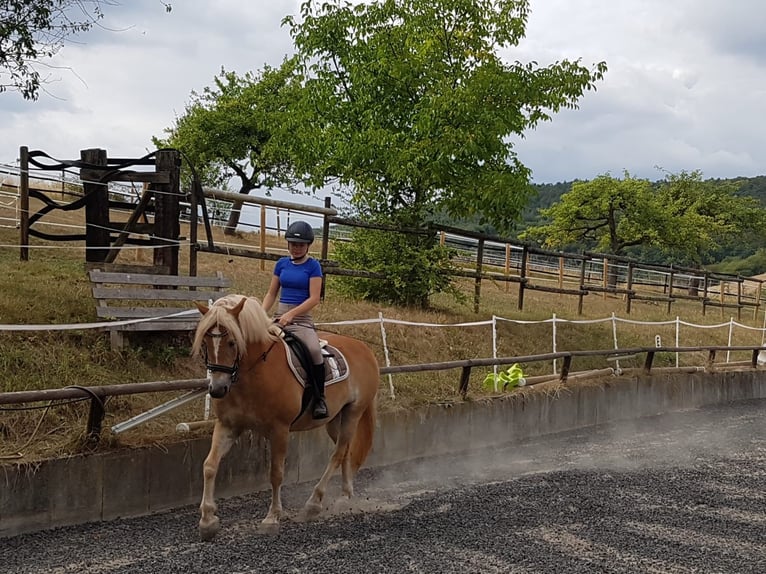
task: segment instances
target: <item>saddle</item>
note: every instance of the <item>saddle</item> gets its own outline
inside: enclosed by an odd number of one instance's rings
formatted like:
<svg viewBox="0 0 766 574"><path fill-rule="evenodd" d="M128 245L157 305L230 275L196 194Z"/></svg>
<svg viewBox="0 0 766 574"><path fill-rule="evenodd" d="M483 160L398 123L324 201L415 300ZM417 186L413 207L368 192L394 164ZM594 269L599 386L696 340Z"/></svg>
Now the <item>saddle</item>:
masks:
<svg viewBox="0 0 766 574"><path fill-rule="evenodd" d="M302 341L287 331L283 331L282 340L287 352L286 354L289 367L299 382L305 389L308 385L310 369L312 364L311 358ZM319 339L325 367L325 387L345 380L348 376L348 362L340 350L332 346L327 341Z"/></svg>
<svg viewBox="0 0 766 574"><path fill-rule="evenodd" d="M301 408L296 420L305 412L315 396L315 388L309 381L312 363L310 355L303 342L292 334L286 331L282 331L282 342L285 346L288 365L298 381L304 389L301 402ZM325 387L340 382L348 377L348 362L339 349L329 345L326 341L320 339L320 345L325 367Z"/></svg>

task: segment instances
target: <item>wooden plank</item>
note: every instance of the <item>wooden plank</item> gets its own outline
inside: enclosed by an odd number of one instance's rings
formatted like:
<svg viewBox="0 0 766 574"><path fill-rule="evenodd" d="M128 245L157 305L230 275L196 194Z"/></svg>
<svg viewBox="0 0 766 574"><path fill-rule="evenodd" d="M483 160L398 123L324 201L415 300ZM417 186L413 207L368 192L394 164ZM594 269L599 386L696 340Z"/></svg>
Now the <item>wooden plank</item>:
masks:
<svg viewBox="0 0 766 574"><path fill-rule="evenodd" d="M94 283L109 284L145 285L185 287L210 287L222 289L230 287L232 283L230 279L222 276L196 276L192 277L169 275L161 275L142 273L131 273L107 272L92 268L89 272L90 280Z"/></svg>
<svg viewBox="0 0 766 574"><path fill-rule="evenodd" d="M226 293L218 291L175 289L161 289L121 288L123 287L109 288L93 286L92 292L95 299L100 300L138 300L150 302L159 301L203 301L210 298L217 299Z"/></svg>

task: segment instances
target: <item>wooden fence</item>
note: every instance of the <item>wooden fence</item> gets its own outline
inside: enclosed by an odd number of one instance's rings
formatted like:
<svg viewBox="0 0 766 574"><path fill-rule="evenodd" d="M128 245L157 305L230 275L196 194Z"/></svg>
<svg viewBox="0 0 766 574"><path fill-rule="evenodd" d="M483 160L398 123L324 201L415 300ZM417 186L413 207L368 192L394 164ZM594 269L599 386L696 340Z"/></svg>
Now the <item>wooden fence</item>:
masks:
<svg viewBox="0 0 766 574"><path fill-rule="evenodd" d="M688 372L702 369L709 371L746 367L757 370L759 354L766 351L766 346L706 346L702 347L656 347L560 352L514 357L484 358L431 363L382 367L379 371L380 375L460 369L461 373L457 390L464 399L468 393L471 370L476 367L499 366L518 364L522 365L541 361L562 360L562 366L558 375L544 375L527 378L527 386L548 382L566 383L574 379L612 374L626 374L610 368L576 374L572 372L573 362L578 357L604 356L607 361L645 353L645 358L640 373L647 375L652 373L654 357L658 353L672 353L707 352L706 364L698 368L693 367L663 368L663 371ZM8 392L0 393L0 405L18 404L62 400L91 400L85 437L92 443L97 443L100 439L107 397L147 393L204 390L208 384L207 379L188 379L173 381L162 381L96 386L73 386L56 389ZM752 359L745 365L738 363L715 363L716 355L720 352L749 351Z"/></svg>

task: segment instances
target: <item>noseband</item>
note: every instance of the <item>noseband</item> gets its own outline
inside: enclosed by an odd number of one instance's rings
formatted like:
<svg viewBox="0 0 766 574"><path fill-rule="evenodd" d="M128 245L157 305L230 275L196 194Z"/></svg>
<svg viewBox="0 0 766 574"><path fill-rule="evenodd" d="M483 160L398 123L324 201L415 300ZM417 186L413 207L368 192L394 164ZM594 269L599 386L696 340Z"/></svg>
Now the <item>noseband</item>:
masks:
<svg viewBox="0 0 766 574"><path fill-rule="evenodd" d="M231 384L233 385L237 380L239 368L240 356L239 352L238 352L233 364L230 366L213 363L208 362L207 346L203 344L203 356L206 368L210 372L221 372L230 375ZM221 338L228 335L228 331L224 331L217 333L206 332L204 336L212 338Z"/></svg>

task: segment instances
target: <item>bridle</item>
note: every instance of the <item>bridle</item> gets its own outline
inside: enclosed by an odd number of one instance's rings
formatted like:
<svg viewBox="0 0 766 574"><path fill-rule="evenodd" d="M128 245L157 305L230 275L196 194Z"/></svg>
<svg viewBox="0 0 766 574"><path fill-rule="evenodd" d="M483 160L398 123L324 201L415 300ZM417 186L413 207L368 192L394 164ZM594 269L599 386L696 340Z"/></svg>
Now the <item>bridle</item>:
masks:
<svg viewBox="0 0 766 574"><path fill-rule="evenodd" d="M210 363L208 359L207 346L203 344L202 349L204 362L207 370L212 373L219 372L228 374L232 385L236 383L238 376L241 356L239 352L231 366L214 363ZM219 333L213 333L209 331L205 333L205 337L216 338L222 338L228 335L228 331L223 330ZM256 362L263 361L265 362L268 355L276 343L274 340L267 350L263 352Z"/></svg>
<svg viewBox="0 0 766 574"><path fill-rule="evenodd" d="M238 352L233 364L229 366L216 363L210 363L208 359L207 345L202 345L203 357L206 368L209 372L220 372L228 374L230 376L231 384L235 383L237 379L239 370L239 364L241 356ZM209 331L205 333L205 337L216 338L222 338L228 335L228 331L224 330L219 333L213 333Z"/></svg>

